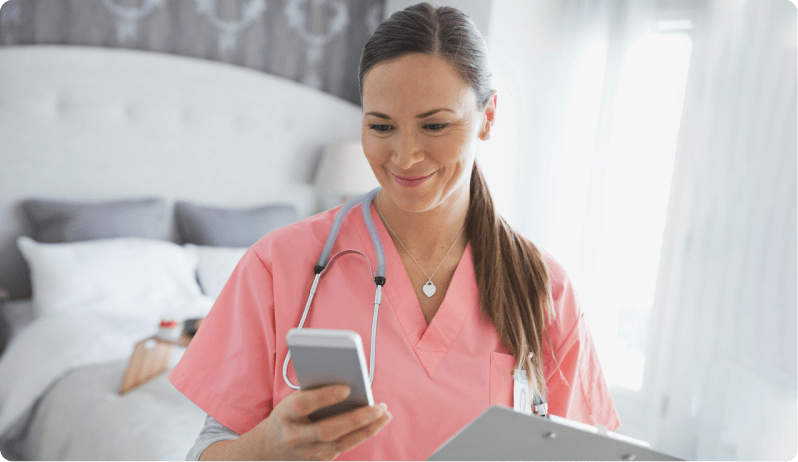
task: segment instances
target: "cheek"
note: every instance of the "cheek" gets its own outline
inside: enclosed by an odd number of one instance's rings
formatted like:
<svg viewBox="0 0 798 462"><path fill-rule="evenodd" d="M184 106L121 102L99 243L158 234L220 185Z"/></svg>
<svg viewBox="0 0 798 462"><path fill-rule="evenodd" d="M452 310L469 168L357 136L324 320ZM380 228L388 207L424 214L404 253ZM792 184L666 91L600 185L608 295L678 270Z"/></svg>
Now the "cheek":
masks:
<svg viewBox="0 0 798 462"><path fill-rule="evenodd" d="M364 133L361 138L363 149L367 160L373 167L377 167L385 163L389 158L390 151L386 148L386 140L376 137L368 135Z"/></svg>
<svg viewBox="0 0 798 462"><path fill-rule="evenodd" d="M467 133L460 133L456 136L446 137L432 141L433 146L431 146L430 152L438 153L438 162L442 164L448 164L460 169L460 166L470 166L475 157L476 149L476 144L470 138Z"/></svg>

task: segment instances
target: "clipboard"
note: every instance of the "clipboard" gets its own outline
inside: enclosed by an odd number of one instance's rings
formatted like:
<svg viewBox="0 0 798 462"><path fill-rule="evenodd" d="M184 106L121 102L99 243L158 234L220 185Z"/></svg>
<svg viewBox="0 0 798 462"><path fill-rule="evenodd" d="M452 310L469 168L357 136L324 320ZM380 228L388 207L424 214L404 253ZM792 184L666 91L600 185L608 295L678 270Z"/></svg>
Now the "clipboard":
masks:
<svg viewBox="0 0 798 462"><path fill-rule="evenodd" d="M682 460L653 450L640 441L610 432L603 434L595 427L555 416L543 417L519 413L509 408L497 405L489 408L457 433L432 454L428 460Z"/></svg>

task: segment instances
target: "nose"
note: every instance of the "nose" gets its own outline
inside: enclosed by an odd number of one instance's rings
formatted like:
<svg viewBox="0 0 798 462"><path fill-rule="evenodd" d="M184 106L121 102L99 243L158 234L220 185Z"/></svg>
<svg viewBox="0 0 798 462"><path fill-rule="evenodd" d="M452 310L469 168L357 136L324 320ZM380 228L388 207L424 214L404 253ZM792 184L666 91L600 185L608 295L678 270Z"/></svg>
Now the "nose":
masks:
<svg viewBox="0 0 798 462"><path fill-rule="evenodd" d="M417 134L412 130L402 132L395 138L392 155L393 161L398 167L404 170L409 170L414 164L423 160L425 155L423 147Z"/></svg>

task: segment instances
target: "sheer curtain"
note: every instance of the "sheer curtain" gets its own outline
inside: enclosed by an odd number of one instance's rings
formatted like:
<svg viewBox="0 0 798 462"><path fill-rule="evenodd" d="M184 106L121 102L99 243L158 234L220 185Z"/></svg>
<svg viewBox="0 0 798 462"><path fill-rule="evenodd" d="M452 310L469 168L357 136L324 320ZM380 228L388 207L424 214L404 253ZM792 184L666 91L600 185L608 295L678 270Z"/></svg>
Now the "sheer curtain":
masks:
<svg viewBox="0 0 798 462"><path fill-rule="evenodd" d="M715 0L707 5L705 17L697 24L670 208L657 301L658 316L652 344L659 350L650 375L656 394L668 400L658 437L664 448L701 459L790 459L796 452L796 177L796 7L787 1Z"/></svg>
<svg viewBox="0 0 798 462"><path fill-rule="evenodd" d="M595 337L608 339L598 351L609 375L622 422L621 432L651 442L654 447L685 458L718 459L790 458L796 454L796 143L796 8L786 0L628 1L615 0L509 1L493 1L489 43L499 93L497 126L479 156L501 213L515 226L562 262L573 278ZM661 72L673 72L663 96L650 89L637 95L638 108L628 109L624 94L632 94L627 63L634 54L658 56L652 61L638 60L649 84ZM634 236L649 233L654 258L635 258L608 252L614 235ZM668 110L677 115L675 122L656 122L634 137L629 113L644 121ZM633 201L644 189L665 190L664 200ZM637 363L613 344L636 345L645 357ZM648 298L627 296L644 284L641 274L649 274ZM644 37L649 45L664 37L670 45L638 52ZM669 172L664 186L653 185L656 170ZM624 369L641 371L630 381L619 375ZM646 215L661 206L661 214ZM672 81L682 77L681 87Z"/></svg>

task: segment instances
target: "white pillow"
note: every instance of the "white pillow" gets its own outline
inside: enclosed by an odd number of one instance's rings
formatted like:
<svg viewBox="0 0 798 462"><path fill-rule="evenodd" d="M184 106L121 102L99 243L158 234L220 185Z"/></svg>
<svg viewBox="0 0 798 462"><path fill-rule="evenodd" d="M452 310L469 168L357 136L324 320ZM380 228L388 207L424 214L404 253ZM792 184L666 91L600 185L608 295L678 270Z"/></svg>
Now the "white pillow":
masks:
<svg viewBox="0 0 798 462"><path fill-rule="evenodd" d="M246 247L241 248L237 247L199 246L192 244L185 244L185 247L193 249L197 252L199 259L197 273L200 285L205 294L214 298L217 298L222 289L246 251Z"/></svg>
<svg viewBox="0 0 798 462"><path fill-rule="evenodd" d="M22 235L16 241L30 269L33 291L33 299L38 315L46 315L95 309L112 309L116 311L134 310L138 313L160 313L165 310L178 309L202 296L196 280L196 270L198 259L195 251L170 242L137 238L118 238L54 244L39 243Z"/></svg>

